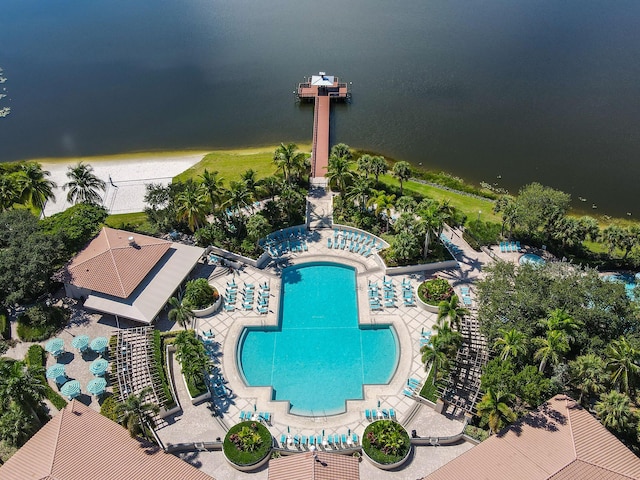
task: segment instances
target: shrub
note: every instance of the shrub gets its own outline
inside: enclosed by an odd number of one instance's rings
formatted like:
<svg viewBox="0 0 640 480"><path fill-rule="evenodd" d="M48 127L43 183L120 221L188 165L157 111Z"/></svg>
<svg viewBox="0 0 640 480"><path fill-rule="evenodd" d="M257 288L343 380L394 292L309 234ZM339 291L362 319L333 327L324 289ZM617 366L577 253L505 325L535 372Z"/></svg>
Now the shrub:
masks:
<svg viewBox="0 0 640 480"><path fill-rule="evenodd" d="M46 355L44 349L39 345L31 345L29 348L25 357L26 364L30 367L44 367L46 360ZM67 404L67 402L58 392L51 388L44 375L41 376L42 381L45 386L45 396L58 410L62 410Z"/></svg>
<svg viewBox="0 0 640 480"><path fill-rule="evenodd" d="M208 280L203 278L187 281L185 294L183 298L183 304L187 306L191 309L200 310L208 307L217 301L219 295L216 289L209 285Z"/></svg>
<svg viewBox="0 0 640 480"><path fill-rule="evenodd" d="M390 464L398 462L407 456L411 447L410 439L408 434L404 428L397 422L390 420L379 420L368 425L365 429L362 441L362 447L366 454L373 460L381 464Z"/></svg>
<svg viewBox="0 0 640 480"><path fill-rule="evenodd" d="M438 306L441 301L449 301L454 292L453 288L449 284L445 279L437 278L423 282L418 288L418 294L420 299L424 302L431 305Z"/></svg>
<svg viewBox="0 0 640 480"><path fill-rule="evenodd" d="M0 334L3 340L7 340L11 339L11 328L10 321L7 314L6 310L0 309Z"/></svg>
<svg viewBox="0 0 640 480"><path fill-rule="evenodd" d="M501 225L497 223L477 221L470 221L464 232L463 237L469 244L473 248L479 252L481 246L486 246L498 243L501 233Z"/></svg>
<svg viewBox="0 0 640 480"><path fill-rule="evenodd" d="M114 395L108 395L104 400L101 406L100 413L104 416L114 421L114 422L118 422L118 413L117 409L118 405L118 401L116 399Z"/></svg>
<svg viewBox="0 0 640 480"><path fill-rule="evenodd" d="M58 307L50 306L46 306L42 304L37 304L27 310L24 314L19 317L17 332L21 340L26 341L41 341L49 338L66 323L67 315L66 311Z"/></svg>
<svg viewBox="0 0 640 480"><path fill-rule="evenodd" d="M481 428L470 425L467 425L464 430L464 433L470 437L475 439L481 442L485 440L489 437L489 431Z"/></svg>
<svg viewBox="0 0 640 480"><path fill-rule="evenodd" d="M270 453L272 445L272 438L269 431L265 426L258 422L249 421L237 424L230 428L225 437L223 444L223 450L227 458L236 465L245 466L256 464L263 459Z"/></svg>
<svg viewBox="0 0 640 480"><path fill-rule="evenodd" d="M167 400L163 406L168 410L174 407L176 403L173 397L167 380L168 376L165 370L165 359L162 338L158 330L154 330L154 335L153 342L154 348L153 350L154 358L160 378L164 394Z"/></svg>

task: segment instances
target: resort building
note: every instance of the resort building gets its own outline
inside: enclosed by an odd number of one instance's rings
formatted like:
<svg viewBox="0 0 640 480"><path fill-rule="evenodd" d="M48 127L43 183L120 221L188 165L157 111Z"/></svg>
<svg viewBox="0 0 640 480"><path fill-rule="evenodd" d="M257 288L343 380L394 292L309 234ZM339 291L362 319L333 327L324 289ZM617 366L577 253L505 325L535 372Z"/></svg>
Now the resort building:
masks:
<svg viewBox="0 0 640 480"><path fill-rule="evenodd" d="M461 455L426 477L425 480L445 480L471 478L478 480L487 479L497 480L504 479L538 480L591 479L624 480L640 478L640 460L605 428L602 424L567 395L557 395L534 411L523 417L498 434L493 436Z"/></svg>
<svg viewBox="0 0 640 480"><path fill-rule="evenodd" d="M73 400L41 429L0 468L0 478L7 480L48 479L65 480L83 480L89 478L105 480L115 479L156 480L213 480L210 476L171 454L166 453L159 447L130 437L129 433L126 429L76 400Z"/></svg>
<svg viewBox="0 0 640 480"><path fill-rule="evenodd" d="M84 301L84 308L147 324L153 323L159 313L173 294L187 277L203 254L205 249L107 227L103 227L100 233L80 252L71 261L60 273L60 279L64 282L66 295Z"/></svg>

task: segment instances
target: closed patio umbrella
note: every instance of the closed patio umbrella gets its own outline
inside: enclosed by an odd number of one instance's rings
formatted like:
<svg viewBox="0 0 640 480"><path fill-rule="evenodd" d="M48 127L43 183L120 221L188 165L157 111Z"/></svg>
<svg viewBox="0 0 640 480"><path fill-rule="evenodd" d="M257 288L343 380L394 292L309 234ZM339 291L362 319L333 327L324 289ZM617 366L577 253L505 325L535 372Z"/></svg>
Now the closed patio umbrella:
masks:
<svg viewBox="0 0 640 480"><path fill-rule="evenodd" d="M63 385L60 391L61 394L66 397L70 400L78 396L81 392L81 388L80 384L77 380L73 380L68 382Z"/></svg>
<svg viewBox="0 0 640 480"><path fill-rule="evenodd" d="M62 364L57 363L47 369L46 374L46 378L49 379L55 379L62 376L65 376L65 366Z"/></svg>
<svg viewBox="0 0 640 480"><path fill-rule="evenodd" d="M90 372L97 376L99 376L103 375L106 371L108 367L108 363L105 359L99 358L98 358L90 364L89 368Z"/></svg>
<svg viewBox="0 0 640 480"><path fill-rule="evenodd" d="M59 338L54 338L46 343L45 350L55 356L60 355L64 350L64 341Z"/></svg>
<svg viewBox="0 0 640 480"><path fill-rule="evenodd" d="M95 378L88 382L87 387L87 391L93 395L98 396L104 393L106 387L107 381L103 378Z"/></svg>
<svg viewBox="0 0 640 480"><path fill-rule="evenodd" d="M72 342L72 346L78 350L78 351L83 352L88 348L89 342L89 337L86 335L79 335L74 338Z"/></svg>
<svg viewBox="0 0 640 480"><path fill-rule="evenodd" d="M90 348L97 353L103 353L105 350L108 344L108 342L107 338L103 337L96 337L90 344Z"/></svg>

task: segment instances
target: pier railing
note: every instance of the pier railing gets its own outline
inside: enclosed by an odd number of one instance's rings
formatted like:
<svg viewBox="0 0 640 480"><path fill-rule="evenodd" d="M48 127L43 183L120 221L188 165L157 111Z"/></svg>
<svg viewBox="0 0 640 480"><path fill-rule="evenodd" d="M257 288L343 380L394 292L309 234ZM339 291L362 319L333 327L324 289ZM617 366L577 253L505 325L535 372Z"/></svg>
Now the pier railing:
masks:
<svg viewBox="0 0 640 480"><path fill-rule="evenodd" d="M319 109L318 106L319 98L317 97L315 98L314 113L313 140L312 141L312 156L311 160L312 168L312 175L317 177L316 166L316 161L318 128Z"/></svg>

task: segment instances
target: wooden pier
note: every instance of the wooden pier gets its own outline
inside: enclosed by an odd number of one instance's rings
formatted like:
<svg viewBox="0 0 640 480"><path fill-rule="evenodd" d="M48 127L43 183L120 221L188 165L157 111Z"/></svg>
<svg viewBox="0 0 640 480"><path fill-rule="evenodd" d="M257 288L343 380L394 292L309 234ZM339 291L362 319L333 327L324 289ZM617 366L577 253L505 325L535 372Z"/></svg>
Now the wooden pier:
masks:
<svg viewBox="0 0 640 480"><path fill-rule="evenodd" d="M350 93L347 84L339 82L338 77L330 76L321 71L318 75L314 75L307 81L298 85L297 96L300 101L314 101L314 119L311 164L311 183L320 184L325 183L323 178L327 172L329 152L329 121L331 100L347 101L350 97Z"/></svg>

